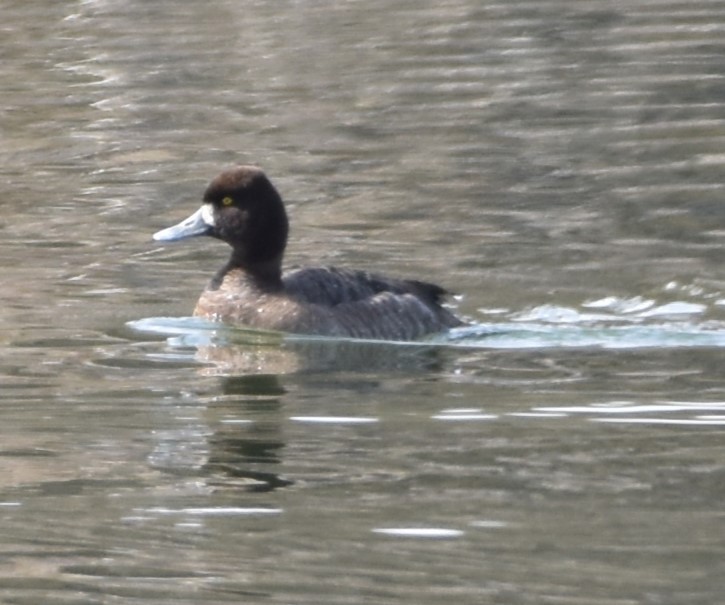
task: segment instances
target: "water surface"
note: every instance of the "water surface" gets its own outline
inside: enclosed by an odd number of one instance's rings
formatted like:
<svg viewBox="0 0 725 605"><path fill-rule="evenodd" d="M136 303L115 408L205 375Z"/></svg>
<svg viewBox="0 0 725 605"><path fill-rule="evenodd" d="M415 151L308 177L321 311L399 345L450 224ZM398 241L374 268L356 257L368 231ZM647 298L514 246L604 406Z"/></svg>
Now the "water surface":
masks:
<svg viewBox="0 0 725 605"><path fill-rule="evenodd" d="M722 571L725 290L722 273L725 70L725 4L718 1L367 2L95 1L26 3L9 0L3 5L0 130L1 249L2 253L0 392L0 600L4 603L441 603L561 604L718 603L725 588ZM474 326L418 344L334 341L264 334L201 324L188 318L199 291L227 254L222 243L201 240L160 247L149 236L194 211L207 181L232 162L261 164L287 200L292 226L288 263L356 266L438 282L461 295L451 302Z"/></svg>

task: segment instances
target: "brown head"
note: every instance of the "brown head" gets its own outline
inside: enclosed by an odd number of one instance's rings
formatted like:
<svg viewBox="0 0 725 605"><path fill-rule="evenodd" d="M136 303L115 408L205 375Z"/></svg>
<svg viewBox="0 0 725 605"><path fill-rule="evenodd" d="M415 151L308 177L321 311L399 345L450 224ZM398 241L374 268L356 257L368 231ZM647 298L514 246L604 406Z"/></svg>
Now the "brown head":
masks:
<svg viewBox="0 0 725 605"><path fill-rule="evenodd" d="M228 269L238 266L252 270L256 267L266 267L265 272L274 264L279 271L288 236L288 220L281 197L262 170L253 166L238 166L224 171L212 180L204 193L202 207L187 219L176 225L158 232L153 236L156 241L173 241L199 235L208 235L225 241L234 248Z"/></svg>

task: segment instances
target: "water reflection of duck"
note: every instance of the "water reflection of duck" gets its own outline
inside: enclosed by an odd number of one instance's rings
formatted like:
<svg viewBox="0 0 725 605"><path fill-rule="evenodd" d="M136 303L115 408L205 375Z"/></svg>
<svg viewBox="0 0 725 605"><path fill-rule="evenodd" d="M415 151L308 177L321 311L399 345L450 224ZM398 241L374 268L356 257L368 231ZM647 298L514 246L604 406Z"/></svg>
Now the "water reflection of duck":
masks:
<svg viewBox="0 0 725 605"><path fill-rule="evenodd" d="M230 260L215 276L199 298L194 315L258 328L292 333L387 340L411 340L462 325L461 321L441 305L446 291L439 286L421 281L392 279L369 272L331 268L302 268L282 274L281 267L288 234L288 220L281 197L261 169L250 166L240 166L225 171L211 181L204 195L201 208L181 223L158 232L153 236L156 241L172 241L198 235L209 235L227 242L233 249Z"/></svg>

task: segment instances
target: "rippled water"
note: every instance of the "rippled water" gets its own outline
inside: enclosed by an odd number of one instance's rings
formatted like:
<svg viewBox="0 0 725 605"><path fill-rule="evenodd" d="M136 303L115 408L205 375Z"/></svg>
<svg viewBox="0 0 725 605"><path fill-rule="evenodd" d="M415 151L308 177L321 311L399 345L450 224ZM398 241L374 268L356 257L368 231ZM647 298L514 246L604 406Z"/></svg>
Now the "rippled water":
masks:
<svg viewBox="0 0 725 605"><path fill-rule="evenodd" d="M404 603L709 604L722 601L725 404L725 282L722 275L725 144L725 3L715 0L616 2L602 0L331 2L134 1L8 2L3 4L0 128L2 290L0 294L0 600L4 603ZM293 226L288 263L357 266L439 282L459 295L452 303L474 325L421 343L353 342L267 334L209 324L188 318L199 291L227 252L217 241L158 246L150 235L195 210L205 184L221 167L242 162L261 164L286 198Z"/></svg>

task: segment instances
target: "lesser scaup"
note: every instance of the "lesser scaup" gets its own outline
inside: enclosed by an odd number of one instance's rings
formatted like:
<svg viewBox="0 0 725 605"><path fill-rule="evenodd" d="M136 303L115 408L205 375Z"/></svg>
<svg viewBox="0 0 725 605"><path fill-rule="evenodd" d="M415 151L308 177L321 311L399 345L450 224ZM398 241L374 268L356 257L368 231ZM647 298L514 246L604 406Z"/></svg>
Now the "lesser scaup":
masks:
<svg viewBox="0 0 725 605"><path fill-rule="evenodd" d="M153 237L156 241L172 241L199 235L209 235L227 242L232 248L231 258L214 277L199 298L193 315L247 326L290 333L389 340L412 340L464 324L440 304L447 291L436 285L414 280L397 280L364 271L331 268L304 268L282 273L281 267L288 234L288 220L281 197L262 170L252 166L238 166L225 171L212 180L204 194L201 208L181 223L155 233Z"/></svg>

